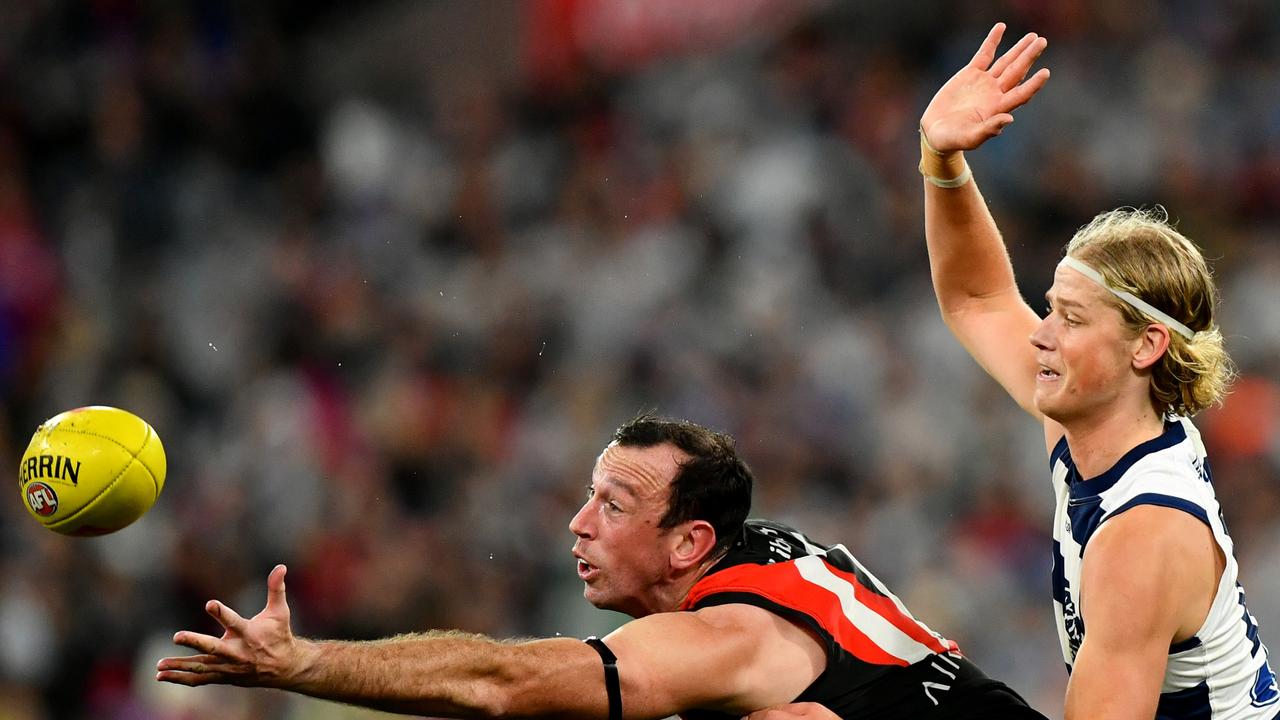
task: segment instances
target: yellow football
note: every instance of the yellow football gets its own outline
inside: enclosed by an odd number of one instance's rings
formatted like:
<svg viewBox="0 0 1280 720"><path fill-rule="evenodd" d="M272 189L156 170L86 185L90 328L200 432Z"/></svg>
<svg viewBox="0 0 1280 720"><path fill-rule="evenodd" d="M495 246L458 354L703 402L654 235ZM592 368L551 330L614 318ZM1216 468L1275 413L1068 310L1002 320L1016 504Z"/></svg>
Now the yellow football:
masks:
<svg viewBox="0 0 1280 720"><path fill-rule="evenodd" d="M107 534L125 527L141 517L154 503L164 486L167 464L162 442L150 425L132 413L114 407L90 406L67 411L52 417L37 428L21 460L18 474L23 503L34 518L47 528L66 535L91 536Z"/></svg>

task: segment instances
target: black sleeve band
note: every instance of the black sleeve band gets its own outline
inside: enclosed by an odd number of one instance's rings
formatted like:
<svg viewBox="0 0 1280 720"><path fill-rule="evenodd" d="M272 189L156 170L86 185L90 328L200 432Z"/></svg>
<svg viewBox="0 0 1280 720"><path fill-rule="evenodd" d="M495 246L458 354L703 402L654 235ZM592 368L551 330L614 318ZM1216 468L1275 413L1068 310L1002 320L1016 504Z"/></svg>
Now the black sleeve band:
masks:
<svg viewBox="0 0 1280 720"><path fill-rule="evenodd" d="M619 677L617 667L617 658L599 638L592 636L583 641L597 651L603 662L606 689L608 697L609 709L609 720L622 720L622 704Z"/></svg>

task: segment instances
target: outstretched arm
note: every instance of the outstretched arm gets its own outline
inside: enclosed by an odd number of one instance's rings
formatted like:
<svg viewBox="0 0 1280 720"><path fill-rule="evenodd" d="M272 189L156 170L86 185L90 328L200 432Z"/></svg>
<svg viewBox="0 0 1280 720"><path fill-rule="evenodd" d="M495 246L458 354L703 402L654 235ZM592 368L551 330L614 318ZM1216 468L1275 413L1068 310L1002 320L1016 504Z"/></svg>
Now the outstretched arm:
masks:
<svg viewBox="0 0 1280 720"><path fill-rule="evenodd" d="M925 231L934 287L943 317L962 344L1026 411L1040 419L1033 402L1037 366L1033 347L1027 342L1040 320L1019 294L1006 248L975 181L958 182L968 170L962 152L979 147L1013 121L1012 111L1029 101L1048 80L1049 70L1041 69L1029 78L1025 76L1048 42L1030 33L997 59L996 53L1005 25L995 25L970 62L939 90L921 117L922 171L925 175ZM941 187L928 177L936 178L951 187Z"/></svg>
<svg viewBox="0 0 1280 720"><path fill-rule="evenodd" d="M608 702L601 659L594 649L579 641L565 638L503 643L482 636L448 632L409 635L376 642L309 641L292 635L284 585L285 567L277 566L268 578L268 603L262 612L247 620L216 600L205 608L225 628L221 638L187 631L176 633L174 641L200 654L159 660L157 679L184 685L227 684L278 688L322 698L394 712L453 717L533 717L608 718ZM624 718L661 718L696 707L742 714L796 698L825 668L825 654L817 641L795 625L754 606L726 605L691 613L663 613L630 622L605 639L617 658Z"/></svg>

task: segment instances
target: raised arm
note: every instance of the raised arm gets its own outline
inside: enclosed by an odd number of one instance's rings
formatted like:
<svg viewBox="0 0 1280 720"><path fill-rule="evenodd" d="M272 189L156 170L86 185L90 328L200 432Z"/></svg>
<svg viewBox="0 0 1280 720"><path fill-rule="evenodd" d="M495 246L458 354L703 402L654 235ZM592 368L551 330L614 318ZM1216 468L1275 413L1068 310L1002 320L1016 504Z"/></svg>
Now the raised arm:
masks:
<svg viewBox="0 0 1280 720"><path fill-rule="evenodd" d="M970 62L941 87L925 111L920 123L925 200L925 231L934 287L944 320L967 350L1029 414L1041 418L1033 403L1037 367L1034 349L1028 340L1040 320L1019 294L1005 245L975 181L965 179L970 173L962 152L979 147L1013 121L1012 111L1029 101L1048 79L1049 71L1043 68L1024 80L1028 71L1048 43L1034 34L1027 34L997 60L996 52L1005 27L1002 23L995 25Z"/></svg>
<svg viewBox="0 0 1280 720"><path fill-rule="evenodd" d="M292 635L285 595L283 566L278 566L268 578L268 605L248 621L217 601L210 601L205 608L225 629L221 638L185 631L175 634L175 642L200 654L159 660L157 679L184 685L227 684L278 688L326 699L398 713L454 717L528 717L607 718L609 709L602 662L595 650L578 640L564 638L502 643L482 636L448 632L407 635L375 642L310 641ZM662 613L628 623L604 640L617 658L624 718L661 718L697 707L745 715L755 709L795 699L825 668L825 655L818 642L798 627L757 607L726 605L691 613Z"/></svg>

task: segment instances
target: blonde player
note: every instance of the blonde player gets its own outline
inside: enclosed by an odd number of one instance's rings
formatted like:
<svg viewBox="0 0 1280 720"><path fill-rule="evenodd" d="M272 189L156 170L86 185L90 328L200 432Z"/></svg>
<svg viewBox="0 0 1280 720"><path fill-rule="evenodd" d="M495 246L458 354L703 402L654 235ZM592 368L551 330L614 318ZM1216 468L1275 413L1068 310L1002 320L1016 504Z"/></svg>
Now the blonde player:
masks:
<svg viewBox="0 0 1280 720"><path fill-rule="evenodd" d="M935 290L943 317L965 348L1044 429L1055 495L1053 591L1063 655L1071 675L1066 698L1066 718L1275 718L1280 697L1255 621L1246 608L1229 537L1221 517L1200 435L1188 418L1221 399L1233 372L1214 318L1216 290L1200 250L1167 223L1163 213L1119 210L1100 215L1072 238L1055 273L1046 316L1041 319L1020 296L1005 247L963 156L1012 123L1011 112L1034 96L1050 77L1047 68L1025 77L1047 41L1030 33L996 59L1004 26L997 23L970 62L939 90L920 119L927 244Z"/></svg>

